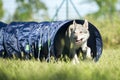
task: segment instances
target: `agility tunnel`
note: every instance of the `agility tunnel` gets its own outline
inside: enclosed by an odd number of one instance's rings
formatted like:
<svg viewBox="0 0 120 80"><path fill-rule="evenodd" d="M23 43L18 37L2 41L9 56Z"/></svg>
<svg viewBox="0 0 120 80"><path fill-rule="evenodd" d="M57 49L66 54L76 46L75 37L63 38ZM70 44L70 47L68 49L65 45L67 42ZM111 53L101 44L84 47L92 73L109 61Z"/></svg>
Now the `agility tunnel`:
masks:
<svg viewBox="0 0 120 80"><path fill-rule="evenodd" d="M0 35L2 35L2 39L0 36L0 56L6 58L13 58L14 56L18 58L31 59L33 57L37 59L40 59L45 58L46 60L50 60L50 56L54 56L55 57L54 44L55 37L59 34L58 33L65 33L66 29L67 31L68 26L72 24L73 22L73 20L64 20L66 21L62 21L44 22L12 22L9 24L8 24L1 28L2 25L0 23ZM90 47L93 54L92 58L93 57L95 61L98 61L102 53L103 46L102 39L100 33L96 27L92 24L89 21L89 28L90 36L88 40L88 46ZM74 20L79 24L83 24L84 22L84 20Z"/></svg>
<svg viewBox="0 0 120 80"><path fill-rule="evenodd" d="M8 25L6 23L0 22L0 58L2 56L2 52L4 52L3 42L3 38L4 28L5 27Z"/></svg>

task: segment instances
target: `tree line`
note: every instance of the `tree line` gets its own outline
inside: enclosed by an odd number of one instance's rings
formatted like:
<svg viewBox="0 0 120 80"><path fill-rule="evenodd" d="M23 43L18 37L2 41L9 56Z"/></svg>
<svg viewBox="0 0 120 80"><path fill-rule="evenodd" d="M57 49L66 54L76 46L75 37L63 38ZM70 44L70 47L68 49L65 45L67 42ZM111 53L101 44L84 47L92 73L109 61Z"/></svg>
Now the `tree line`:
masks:
<svg viewBox="0 0 120 80"><path fill-rule="evenodd" d="M17 5L17 7L13 15L14 16L9 16L8 21L12 20L16 21L16 20L20 21L19 20L21 21L28 20L28 21L34 19L35 17L35 15L39 15L39 17L42 17L42 19L47 19L45 20L49 19L49 17L47 11L48 10L45 4L40 0L15 0ZM120 0L84 0L82 1L87 3L92 2L94 2L92 1L96 2L96 3L99 8L100 9L96 12L88 15L93 15L97 18L103 17L107 17L112 18L114 15L115 14L120 12L120 10L119 12L116 8L116 4L119 3L120 5ZM3 0L0 0L0 20L3 18L6 12L3 8ZM41 16L40 13L40 12L44 12L43 13Z"/></svg>

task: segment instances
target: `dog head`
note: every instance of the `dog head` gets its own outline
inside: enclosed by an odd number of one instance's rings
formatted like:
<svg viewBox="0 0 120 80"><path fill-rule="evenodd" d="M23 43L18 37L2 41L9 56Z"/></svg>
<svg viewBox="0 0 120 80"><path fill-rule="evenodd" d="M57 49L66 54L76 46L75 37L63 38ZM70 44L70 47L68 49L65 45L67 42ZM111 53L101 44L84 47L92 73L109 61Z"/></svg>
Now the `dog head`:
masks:
<svg viewBox="0 0 120 80"><path fill-rule="evenodd" d="M89 37L88 25L88 21L86 20L85 20L83 25L79 24L77 24L74 20L73 23L69 26L68 30L69 28L69 32L68 35L69 33L69 38L77 45L81 45L86 42L87 42L87 40Z"/></svg>

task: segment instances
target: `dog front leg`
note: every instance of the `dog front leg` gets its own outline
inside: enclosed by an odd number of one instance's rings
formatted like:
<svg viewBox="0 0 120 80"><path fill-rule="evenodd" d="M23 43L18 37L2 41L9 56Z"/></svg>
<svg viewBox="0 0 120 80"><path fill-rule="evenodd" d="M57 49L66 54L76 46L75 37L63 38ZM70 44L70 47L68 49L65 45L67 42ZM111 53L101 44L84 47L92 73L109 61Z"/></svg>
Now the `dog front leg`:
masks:
<svg viewBox="0 0 120 80"><path fill-rule="evenodd" d="M82 53L83 59L92 59L91 53L91 49L90 48L86 46L87 47L82 48Z"/></svg>
<svg viewBox="0 0 120 80"><path fill-rule="evenodd" d="M71 42L69 47L71 48L69 48L70 52L69 56L73 64L75 64L79 63L79 60L77 56L74 43Z"/></svg>
<svg viewBox="0 0 120 80"><path fill-rule="evenodd" d="M88 59L92 59L91 53L91 49L87 46L87 42L85 43L81 46L82 50L82 53L83 59L90 58Z"/></svg>
<svg viewBox="0 0 120 80"><path fill-rule="evenodd" d="M78 64L79 62L79 58L78 60L77 54L75 54L72 60L73 65L74 64Z"/></svg>
<svg viewBox="0 0 120 80"><path fill-rule="evenodd" d="M87 48L86 57L90 59L92 59L91 52L91 50L88 46Z"/></svg>

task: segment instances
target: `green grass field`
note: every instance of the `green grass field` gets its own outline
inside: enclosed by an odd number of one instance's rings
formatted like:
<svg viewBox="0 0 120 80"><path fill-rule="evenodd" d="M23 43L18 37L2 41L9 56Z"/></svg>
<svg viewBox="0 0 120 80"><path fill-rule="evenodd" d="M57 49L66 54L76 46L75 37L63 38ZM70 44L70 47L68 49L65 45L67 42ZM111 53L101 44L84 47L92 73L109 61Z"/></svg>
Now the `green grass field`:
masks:
<svg viewBox="0 0 120 80"><path fill-rule="evenodd" d="M103 50L103 53L100 59L97 63L90 61L81 61L80 64L77 64L73 65L72 63L60 62L56 63L50 62L52 63L41 62L33 60L22 61L20 60L12 60L0 59L0 80L120 80L120 49L107 49Z"/></svg>

